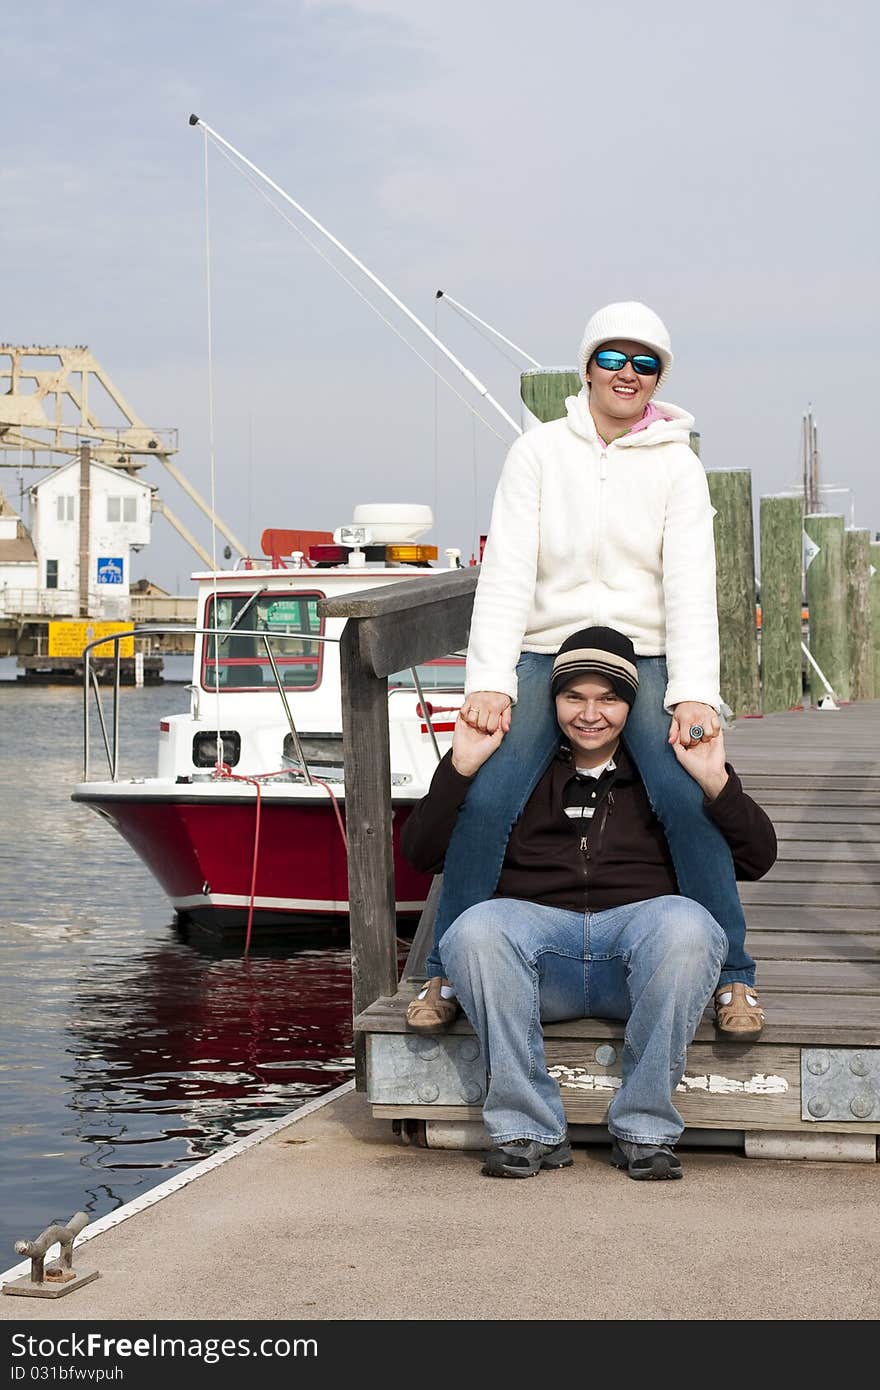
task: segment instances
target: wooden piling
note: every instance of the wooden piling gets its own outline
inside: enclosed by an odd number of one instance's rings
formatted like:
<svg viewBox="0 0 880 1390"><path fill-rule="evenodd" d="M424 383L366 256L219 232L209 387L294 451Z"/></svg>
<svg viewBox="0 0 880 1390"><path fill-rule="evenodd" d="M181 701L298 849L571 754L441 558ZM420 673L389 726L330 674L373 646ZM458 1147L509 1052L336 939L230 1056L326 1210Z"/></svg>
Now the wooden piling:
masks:
<svg viewBox="0 0 880 1390"><path fill-rule="evenodd" d="M880 697L880 539L869 544L869 574L872 568L874 574L870 574L869 585L871 616L871 639L875 697Z"/></svg>
<svg viewBox="0 0 880 1390"><path fill-rule="evenodd" d="M582 384L579 374L575 368L540 368L525 371L521 375L521 398L526 408L542 423L566 417L565 399L580 392Z"/></svg>
<svg viewBox="0 0 880 1390"><path fill-rule="evenodd" d="M814 513L804 516L804 529L808 538L819 548L806 568L806 595L809 612L809 647L813 658L820 668L838 700L849 701L851 688L846 623L846 589L844 575L844 519L840 515ZM826 693L819 679L810 669L810 686L813 703L817 703Z"/></svg>
<svg viewBox="0 0 880 1390"><path fill-rule="evenodd" d="M875 692L873 664L869 584L870 570L870 533L867 529L847 528L844 533L844 562L846 594L848 657L852 700L873 699Z"/></svg>
<svg viewBox="0 0 880 1390"><path fill-rule="evenodd" d="M762 613L760 655L762 708L764 713L778 712L800 705L802 698L801 610L802 606L802 548L803 506L801 495L771 495L760 498L761 609Z"/></svg>
<svg viewBox="0 0 880 1390"><path fill-rule="evenodd" d="M756 597L751 487L750 470L720 470L707 472L710 495L715 510L716 578L721 659L721 695L737 715L759 714L761 710L756 637Z"/></svg>

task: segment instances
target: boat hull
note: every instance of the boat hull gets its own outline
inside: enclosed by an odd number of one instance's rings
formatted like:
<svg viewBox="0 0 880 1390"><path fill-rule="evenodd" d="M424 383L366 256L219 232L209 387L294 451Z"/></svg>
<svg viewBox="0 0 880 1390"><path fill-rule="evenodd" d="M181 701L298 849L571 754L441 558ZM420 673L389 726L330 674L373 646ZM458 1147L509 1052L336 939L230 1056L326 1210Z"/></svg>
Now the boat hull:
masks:
<svg viewBox="0 0 880 1390"><path fill-rule="evenodd" d="M211 930L226 931L245 927L251 910L253 881L253 927L313 930L318 923L346 927L349 912L346 851L330 797L322 793L320 800L264 794L260 798L255 881L253 865L257 824L257 797L250 787L234 795L187 794L175 788L163 793L138 786L83 784L74 791L73 800L89 806L109 822L132 847L167 894L179 916ZM403 917L419 915L430 887L430 876L417 873L400 854L399 837L412 803L393 807L393 836L396 912ZM338 806L344 824L344 800Z"/></svg>

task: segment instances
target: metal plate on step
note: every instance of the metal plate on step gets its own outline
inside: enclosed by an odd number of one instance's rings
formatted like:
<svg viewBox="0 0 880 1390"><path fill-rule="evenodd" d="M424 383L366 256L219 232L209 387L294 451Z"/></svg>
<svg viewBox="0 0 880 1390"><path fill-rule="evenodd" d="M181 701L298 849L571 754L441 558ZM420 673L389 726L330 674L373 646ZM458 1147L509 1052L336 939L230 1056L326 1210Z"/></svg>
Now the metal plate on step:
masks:
<svg viewBox="0 0 880 1390"><path fill-rule="evenodd" d="M865 1122L880 1121L880 1048L801 1048L801 1116L803 1120L820 1122L835 1121Z"/></svg>
<svg viewBox="0 0 880 1390"><path fill-rule="evenodd" d="M370 1034L368 1038L367 1071L367 1092L369 1101L374 1104L481 1105L486 1095L487 1076L476 1039L471 1036L444 1035L438 1036L422 1036L414 1034Z"/></svg>

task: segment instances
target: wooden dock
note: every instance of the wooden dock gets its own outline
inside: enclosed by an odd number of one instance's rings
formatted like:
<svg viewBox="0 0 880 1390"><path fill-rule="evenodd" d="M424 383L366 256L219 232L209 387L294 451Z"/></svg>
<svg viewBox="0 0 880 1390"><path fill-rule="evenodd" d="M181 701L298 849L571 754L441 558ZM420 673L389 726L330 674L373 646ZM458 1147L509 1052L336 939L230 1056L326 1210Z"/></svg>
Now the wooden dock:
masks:
<svg viewBox="0 0 880 1390"><path fill-rule="evenodd" d="M747 1154L876 1161L880 1118L880 701L868 701L831 710L808 709L737 721L727 738L728 754L750 791L774 819L780 844L779 860L765 880L740 886L768 1024L758 1039L748 1043L722 1040L707 1013L688 1052L686 1070L676 1100L690 1136L713 1130L738 1135ZM463 643L472 577L451 576L437 605L425 580L405 587L408 592L333 600L332 612L350 617L344 664L344 712L348 729L345 762L360 773L348 805L351 919L359 1088L365 1091L375 1117L390 1120L415 1144L477 1146L485 1141L480 1112L487 1079L470 1025L461 1017L448 1035L428 1039L408 1033L403 1015L420 977L413 965L400 983L392 964L393 924L387 904L393 901L390 873L390 802L380 725L386 673ZM546 1026L547 1063L559 1080L570 1125L600 1126L620 1075L621 1022L585 1019ZM457 616L449 603L457 585Z"/></svg>

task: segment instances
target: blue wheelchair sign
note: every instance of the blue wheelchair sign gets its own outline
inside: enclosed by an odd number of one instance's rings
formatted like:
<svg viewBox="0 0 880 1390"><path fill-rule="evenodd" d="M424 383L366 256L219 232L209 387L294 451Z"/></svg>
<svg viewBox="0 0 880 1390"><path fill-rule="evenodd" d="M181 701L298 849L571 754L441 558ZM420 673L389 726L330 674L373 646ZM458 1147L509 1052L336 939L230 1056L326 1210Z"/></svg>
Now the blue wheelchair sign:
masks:
<svg viewBox="0 0 880 1390"><path fill-rule="evenodd" d="M99 557L97 561L97 583L102 584L123 584L123 562L122 557Z"/></svg>

